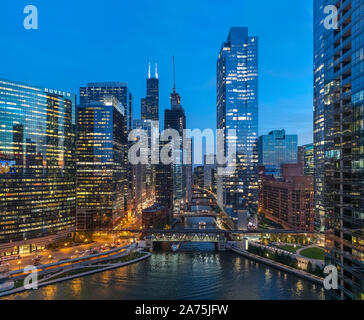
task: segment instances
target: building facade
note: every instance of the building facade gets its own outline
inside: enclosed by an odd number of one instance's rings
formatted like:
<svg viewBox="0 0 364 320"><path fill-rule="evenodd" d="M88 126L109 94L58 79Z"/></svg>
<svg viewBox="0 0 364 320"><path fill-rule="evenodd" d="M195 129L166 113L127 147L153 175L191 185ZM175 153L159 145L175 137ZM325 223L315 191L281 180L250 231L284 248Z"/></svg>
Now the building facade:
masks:
<svg viewBox="0 0 364 320"><path fill-rule="evenodd" d="M313 176L302 176L302 167L298 164L287 164L282 166L283 170L282 174L282 178L278 178L271 175L260 175L259 206L259 214L263 214L267 218L272 221L281 225L284 229L312 232L314 232L314 205Z"/></svg>
<svg viewBox="0 0 364 320"><path fill-rule="evenodd" d="M2 243L13 243L6 249L7 253L28 253L37 247L33 243L32 239L50 236L73 229L75 224L76 201L75 196L76 181L75 142L75 95L59 90L50 89L4 79L0 79L0 116L1 120L0 137L0 253ZM42 242L37 240L37 245L41 246ZM18 241L24 243L19 245Z"/></svg>
<svg viewBox="0 0 364 320"><path fill-rule="evenodd" d="M300 146L298 148L298 163L300 163L303 169L304 173L304 175L307 175L314 176L315 165L314 164L314 145L312 144L306 144L308 145Z"/></svg>
<svg viewBox="0 0 364 320"><path fill-rule="evenodd" d="M178 158L174 160L172 164L173 184L173 211L178 212L182 208L185 202L187 197L186 186L186 167L184 164L184 154L183 143L184 131L186 128L186 118L184 110L181 104L181 97L176 91L174 82L173 92L171 94L171 109L165 109L164 120L164 129L173 129L177 131L179 135L180 143Z"/></svg>
<svg viewBox="0 0 364 320"><path fill-rule="evenodd" d="M122 125L124 131L124 135L127 137L132 127L132 95L126 83L118 82L96 82L94 83L89 83L84 87L80 87L80 105L86 105L97 101L103 103L105 95L106 97L113 96L123 105L124 113L123 119L124 123ZM132 190L133 186L132 175L132 167L128 160L128 152L130 144L127 140L123 146L123 159L124 165L122 166L124 186L124 193L123 191L125 210L130 210L130 205L132 202Z"/></svg>
<svg viewBox="0 0 364 320"><path fill-rule="evenodd" d="M113 96L103 96L103 102L91 102L87 104L78 106L77 111L77 127L78 131L77 148L77 214L76 225L78 231L93 230L113 227L125 213L125 178L124 149L127 139L125 135L125 110L123 105Z"/></svg>
<svg viewBox="0 0 364 320"><path fill-rule="evenodd" d="M222 45L217 61L217 129L224 129L224 154L228 154L230 138L236 141L236 169L233 174L223 177L219 175L218 188L218 200L226 209L233 219L237 219L237 212L258 204L258 152L257 148L258 130L258 37L248 35L248 28L231 28L227 39ZM228 137L228 129L236 129L236 137Z"/></svg>
<svg viewBox="0 0 364 320"><path fill-rule="evenodd" d="M314 78L321 84L315 87L315 119L320 110L322 117L324 137L323 141L315 137L315 146L323 145L324 164L317 162L315 157L315 166L319 166L323 173L320 177L323 182L323 195L321 199L324 215L326 264L337 266L339 279L338 290L328 292L328 297L343 299L364 299L364 183L364 141L363 118L364 92L364 3L360 0L338 0L333 3L323 0L314 0L314 20L315 58ZM338 27L325 25L325 19L324 10L327 5L335 5L338 10ZM316 128L319 124L315 122Z"/></svg>
<svg viewBox="0 0 364 320"><path fill-rule="evenodd" d="M285 130L275 130L268 133L270 134L260 136L258 145L259 149L259 166L265 166L267 174L271 174L275 176L281 176L281 166L284 164L294 164L298 162L298 135L287 135Z"/></svg>

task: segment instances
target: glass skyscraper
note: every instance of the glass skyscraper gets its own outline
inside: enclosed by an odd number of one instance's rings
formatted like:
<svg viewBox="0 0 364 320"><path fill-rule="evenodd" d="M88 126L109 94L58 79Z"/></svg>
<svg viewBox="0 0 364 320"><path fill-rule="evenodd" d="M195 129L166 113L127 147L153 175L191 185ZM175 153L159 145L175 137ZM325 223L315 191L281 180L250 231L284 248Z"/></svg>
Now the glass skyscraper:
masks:
<svg viewBox="0 0 364 320"><path fill-rule="evenodd" d="M103 228L107 228L115 225L125 212L124 182L124 147L127 140L125 133L125 110L123 105L113 96L104 96L101 102L91 102L87 104L78 106L77 111L77 129L78 133L77 148L77 230L81 231L86 230L93 230Z"/></svg>
<svg viewBox="0 0 364 320"><path fill-rule="evenodd" d="M132 127L132 95L126 83L118 82L98 82L94 83L88 83L86 87L80 87L80 105L86 105L95 101L102 102L105 96L114 96L123 106L124 111L123 122L124 134L126 138ZM124 198L125 210L127 210L128 203L131 203L132 191L132 167L128 160L128 154L129 142L126 140L123 146L123 158L124 164L122 168L124 185Z"/></svg>
<svg viewBox="0 0 364 320"><path fill-rule="evenodd" d="M259 142L258 146L259 150L259 166L265 166L266 174L272 174L276 176L281 176L281 168L282 164L293 164L297 163L298 151L298 135L287 135L285 130L273 130L267 135L263 135L259 137Z"/></svg>
<svg viewBox="0 0 364 320"><path fill-rule="evenodd" d="M364 97L364 2L360 0L338 0L334 2L325 0L314 0L314 16L315 62L314 68L315 90L315 166L320 168L314 173L323 171L323 175L316 176L323 182L323 195L319 194L323 209L325 228L325 257L327 265L337 266L339 279L338 290L327 290L329 297L345 299L364 299L364 147L364 119L363 115ZM331 28L324 25L325 20L324 7L333 4L338 8L338 29ZM324 156L324 162L316 160L318 155Z"/></svg>
<svg viewBox="0 0 364 320"><path fill-rule="evenodd" d="M187 196L186 189L186 165L183 164L184 155L183 144L184 129L186 129L186 119L184 110L181 104L181 99L180 95L176 92L174 83L173 91L171 94L171 109L165 109L164 124L164 129L174 129L179 133L180 141L179 163L172 163L173 181L173 208L176 213L181 207Z"/></svg>
<svg viewBox="0 0 364 320"><path fill-rule="evenodd" d="M50 89L14 81L0 79L0 231L0 243L12 242L12 247L17 246L17 241L23 241L15 250L29 252L32 248L33 243L31 239L48 236L74 229L76 203L75 196L76 181L75 160L75 95L59 90Z"/></svg>
<svg viewBox="0 0 364 320"><path fill-rule="evenodd" d="M229 151L229 139L236 139L236 171L229 176L219 177L218 186L218 197L232 217L236 218L239 210L245 210L251 207L256 207L258 199L258 174L257 170L258 160L257 140L258 136L258 37L248 35L248 28L242 27L232 27L227 39L222 45L217 61L217 129L223 129L225 133L225 155ZM236 129L236 137L227 137L229 129Z"/></svg>

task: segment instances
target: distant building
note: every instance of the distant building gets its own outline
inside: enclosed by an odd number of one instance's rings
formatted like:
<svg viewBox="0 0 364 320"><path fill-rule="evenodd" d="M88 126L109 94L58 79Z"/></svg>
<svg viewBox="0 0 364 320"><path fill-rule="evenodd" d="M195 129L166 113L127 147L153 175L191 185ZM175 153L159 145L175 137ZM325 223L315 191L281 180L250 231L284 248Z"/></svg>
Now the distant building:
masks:
<svg viewBox="0 0 364 320"><path fill-rule="evenodd" d="M216 155L212 154L208 154L210 155L205 155L204 168L204 188L209 190L213 190L216 185L216 172L217 166Z"/></svg>
<svg viewBox="0 0 364 320"><path fill-rule="evenodd" d="M142 222L144 229L159 228L163 228L169 221L169 215L168 210L165 206L161 204L156 203L151 206L147 208L142 211Z"/></svg>
<svg viewBox="0 0 364 320"><path fill-rule="evenodd" d="M149 66L148 76L147 83L147 93L146 97L141 99L141 120L150 120L159 121L159 82L157 68L157 64L155 68L155 73L154 77L151 76L150 65Z"/></svg>
<svg viewBox="0 0 364 320"><path fill-rule="evenodd" d="M91 102L85 105L79 105L77 109L77 126L78 130L77 151L77 213L76 226L78 231L112 227L125 212L125 180L124 147L126 142L125 129L125 110L123 105L113 96L103 96L103 102Z"/></svg>
<svg viewBox="0 0 364 320"><path fill-rule="evenodd" d="M66 237L69 232L74 230L76 211L76 196L75 115L76 96L70 93L10 80L0 79L0 117L1 121L0 140L0 256L4 254L26 254L43 247L49 242L58 240L60 236Z"/></svg>
<svg viewBox="0 0 364 320"><path fill-rule="evenodd" d="M281 168L282 164L297 163L298 159L297 160L298 149L297 145L298 143L298 139L297 135L287 135L285 130L273 130L267 135L263 135L259 137L259 166L265 166L266 174L273 175L279 177L282 173Z"/></svg>
<svg viewBox="0 0 364 320"><path fill-rule="evenodd" d="M204 166L198 166L194 168L193 179L193 184L201 188L204 188Z"/></svg>
<svg viewBox="0 0 364 320"><path fill-rule="evenodd" d="M282 174L282 178L277 178L273 176L264 174L260 176L259 205L259 214L263 214L268 219L283 226L284 229L314 232L314 207L313 176L302 176L302 167L298 164L288 164L282 166L283 170Z"/></svg>
<svg viewBox="0 0 364 320"><path fill-rule="evenodd" d="M312 144L306 144L308 145L300 146L298 148L298 163L300 163L303 169L304 173L304 175L309 175L313 176L315 167L314 164L314 145Z"/></svg>

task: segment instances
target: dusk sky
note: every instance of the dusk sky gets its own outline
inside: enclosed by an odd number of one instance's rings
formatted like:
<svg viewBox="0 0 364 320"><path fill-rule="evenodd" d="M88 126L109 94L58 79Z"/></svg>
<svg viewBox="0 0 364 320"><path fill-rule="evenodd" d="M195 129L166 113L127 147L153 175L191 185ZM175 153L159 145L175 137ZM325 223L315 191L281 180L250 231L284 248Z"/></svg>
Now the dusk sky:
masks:
<svg viewBox="0 0 364 320"><path fill-rule="evenodd" d="M42 1L2 0L0 4L0 77L57 89L62 89L78 94L79 87L91 82L106 81L127 82L134 98L133 117L140 118L140 99L145 96L148 61L157 62L160 82L160 116L163 122L163 110L170 107L169 95L172 89L172 55L176 60L176 90L180 93L189 128L216 128L216 61L222 42L226 40L230 27L235 26L248 27L250 35L259 36L259 135L274 129L286 129L289 134L298 133L300 144L312 142L313 85L312 74L312 0L296 0L258 1L246 0L140 1L108 0L91 2L82 0ZM27 30L23 27L24 7L30 4L37 6L39 15L39 30Z"/></svg>

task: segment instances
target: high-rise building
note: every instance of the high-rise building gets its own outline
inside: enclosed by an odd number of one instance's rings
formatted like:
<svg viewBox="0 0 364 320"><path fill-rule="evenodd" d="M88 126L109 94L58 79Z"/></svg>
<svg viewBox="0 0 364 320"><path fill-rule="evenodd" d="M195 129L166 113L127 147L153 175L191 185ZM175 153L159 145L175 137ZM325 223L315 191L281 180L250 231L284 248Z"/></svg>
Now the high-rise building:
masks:
<svg viewBox="0 0 364 320"><path fill-rule="evenodd" d="M155 67L155 72L154 77L151 77L150 64L149 65L147 84L147 93L146 97L141 99L141 120L150 120L159 121L159 81L158 77L157 64Z"/></svg>
<svg viewBox="0 0 364 320"><path fill-rule="evenodd" d="M157 121L150 120L146 120L135 119L133 122L133 129L138 129L143 130L146 134L148 139L148 143L146 146L146 150L142 150L140 151L148 154L148 163L144 164L140 163L133 165L134 174L133 183L134 196L133 197L135 203L134 207L138 208L139 207L142 209L148 207L154 203L155 197L155 189L156 169L156 165L152 164L151 157L151 152L148 151L153 149L151 148L157 143L155 140L153 145L151 140L155 137L152 135L152 131L156 130L159 135L159 129Z"/></svg>
<svg viewBox="0 0 364 320"><path fill-rule="evenodd" d="M181 206L186 199L187 196L186 191L186 167L183 163L184 156L183 143L184 131L186 128L186 119L184 110L181 104L181 99L180 95L176 92L175 85L175 81L174 79L173 91L171 94L171 109L165 109L164 122L164 129L173 129L177 131L179 135L180 141L179 159L175 159L172 165L173 177L173 207L176 212L180 210ZM173 60L173 68L174 66L174 58ZM174 75L175 80L175 73L173 69Z"/></svg>
<svg viewBox="0 0 364 320"><path fill-rule="evenodd" d="M218 201L222 203L231 216L236 220L238 210L243 210L257 205L258 197L258 152L257 148L258 130L258 37L248 35L248 28L232 27L226 40L222 45L217 61L217 129L223 129L225 134L224 151L228 155L229 143L232 139L236 141L236 170L229 176L219 176L218 187ZM228 129L236 129L236 137L228 136Z"/></svg>
<svg viewBox="0 0 364 320"><path fill-rule="evenodd" d="M1 120L0 139L0 255L5 253L10 254L28 253L56 240L57 234L67 233L74 229L76 204L75 194L76 182L75 171L75 108L76 96L66 92L3 79L0 79L0 116Z"/></svg>
<svg viewBox="0 0 364 320"><path fill-rule="evenodd" d="M155 167L156 172L156 176L155 181L156 181L155 190L155 194L156 202L162 204L171 212L173 208L173 169L171 164L164 164L160 161ZM159 146L160 151L164 146L169 143L165 141L160 141Z"/></svg>
<svg viewBox="0 0 364 320"><path fill-rule="evenodd" d="M363 248L364 238L363 226L364 222L364 139L363 121L364 89L364 6L363 0L338 0L333 3L326 0L314 0L314 72L315 88L314 92L315 104L315 180L316 193L319 193L318 203L321 216L324 215L326 264L336 266L338 270L338 290L327 290L329 297L344 299L364 299L364 252ZM325 6L333 4L338 8L338 27L326 23Z"/></svg>
<svg viewBox="0 0 364 320"><path fill-rule="evenodd" d="M265 166L266 174L270 174L276 176L281 176L281 166L284 164L296 164L298 160L297 158L298 152L298 139L297 135L290 135L286 134L285 130L275 130L268 133L270 134L260 136L258 145L259 151L259 166Z"/></svg>
<svg viewBox="0 0 364 320"><path fill-rule="evenodd" d="M132 95L126 83L118 82L97 82L95 83L88 83L86 87L80 87L80 105L86 105L95 101L102 102L105 96L114 96L123 107L125 113L123 117L124 125L123 123L124 133L126 137L132 128ZM124 189L123 193L124 197L125 210L127 211L132 198L132 167L128 160L128 151L130 144L127 140L123 146L123 158L124 164L122 168L123 173Z"/></svg>
<svg viewBox="0 0 364 320"><path fill-rule="evenodd" d="M78 133L77 146L77 216L76 223L78 231L89 230L93 230L112 227L122 216L125 212L124 181L124 146L127 140L125 133L125 110L123 105L113 96L103 96L102 102L96 101L83 105L79 105L77 109L77 129Z"/></svg>
<svg viewBox="0 0 364 320"><path fill-rule="evenodd" d="M300 146L298 148L298 163L302 166L304 173L304 175L308 175L313 176L315 168L314 163L314 145L312 144L306 144L308 145Z"/></svg>

